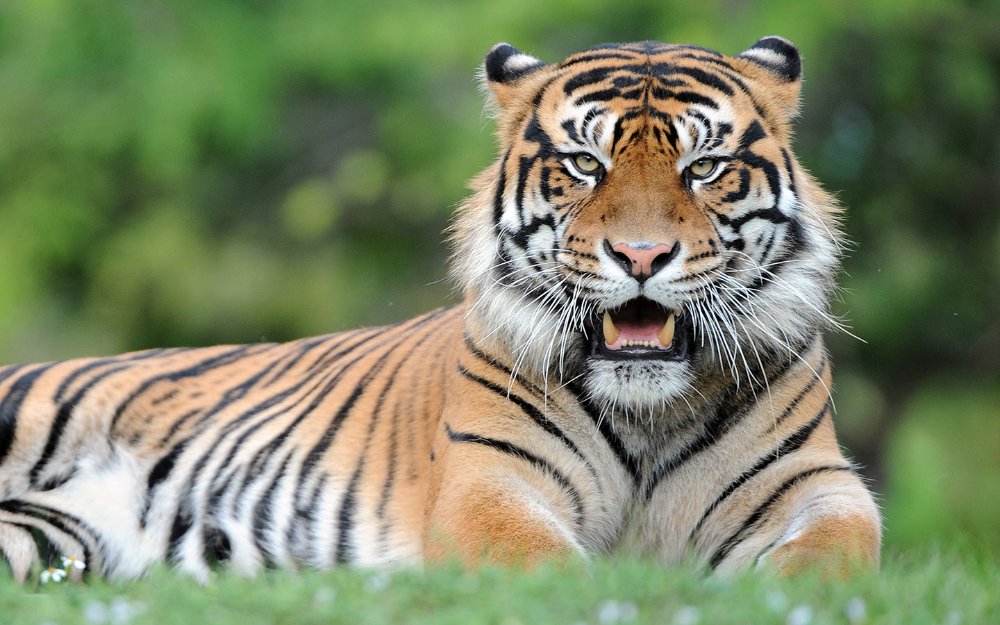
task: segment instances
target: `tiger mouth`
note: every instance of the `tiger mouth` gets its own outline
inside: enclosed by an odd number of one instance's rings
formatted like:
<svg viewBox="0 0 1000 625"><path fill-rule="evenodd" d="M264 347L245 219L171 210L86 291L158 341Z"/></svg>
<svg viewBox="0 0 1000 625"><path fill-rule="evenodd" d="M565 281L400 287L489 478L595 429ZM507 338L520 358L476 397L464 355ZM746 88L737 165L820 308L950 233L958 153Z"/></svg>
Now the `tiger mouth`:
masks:
<svg viewBox="0 0 1000 625"><path fill-rule="evenodd" d="M595 320L588 334L590 344L589 357L593 359L616 360L664 360L679 361L687 359L690 355L693 344L693 327L688 316L679 311L671 310L645 298L636 298L617 308L604 311L599 321Z"/></svg>

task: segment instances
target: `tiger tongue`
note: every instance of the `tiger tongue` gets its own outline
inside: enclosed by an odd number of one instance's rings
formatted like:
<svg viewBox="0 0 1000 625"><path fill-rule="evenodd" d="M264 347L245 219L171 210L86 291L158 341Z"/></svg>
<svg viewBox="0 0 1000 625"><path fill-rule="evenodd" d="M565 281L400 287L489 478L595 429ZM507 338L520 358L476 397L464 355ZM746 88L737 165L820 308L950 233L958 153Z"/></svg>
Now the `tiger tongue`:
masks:
<svg viewBox="0 0 1000 625"><path fill-rule="evenodd" d="M636 347L665 350L670 348L673 340L675 325L675 317L672 311L662 323L648 321L614 320L609 313L605 312L603 322L605 344L608 349L616 350L628 347Z"/></svg>

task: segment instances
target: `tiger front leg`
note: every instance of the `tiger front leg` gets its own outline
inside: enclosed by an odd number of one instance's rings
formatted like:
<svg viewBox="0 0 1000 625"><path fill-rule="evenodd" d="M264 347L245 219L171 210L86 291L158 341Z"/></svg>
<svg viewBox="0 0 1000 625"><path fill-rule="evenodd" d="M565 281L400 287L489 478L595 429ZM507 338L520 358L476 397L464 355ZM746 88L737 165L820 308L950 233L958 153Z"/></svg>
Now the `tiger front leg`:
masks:
<svg viewBox="0 0 1000 625"><path fill-rule="evenodd" d="M867 515L844 515L822 518L795 532L779 546L765 556L763 562L772 566L782 575L792 575L807 571L816 571L838 578L845 578L856 572L878 569L880 545L879 526Z"/></svg>
<svg viewBox="0 0 1000 625"><path fill-rule="evenodd" d="M783 576L810 571L837 578L846 578L855 573L879 569L881 534L880 516L872 497L856 474L848 470L827 471L815 470L792 497L778 516L783 522L776 527L777 535L754 559L759 567L771 568Z"/></svg>
<svg viewBox="0 0 1000 625"><path fill-rule="evenodd" d="M579 535L584 513L581 495L560 468L520 445L505 440L447 429L448 440L438 459L438 485L429 515L425 538L425 554L430 561L456 557L467 565L486 563L528 566L551 560L560 560L585 554Z"/></svg>

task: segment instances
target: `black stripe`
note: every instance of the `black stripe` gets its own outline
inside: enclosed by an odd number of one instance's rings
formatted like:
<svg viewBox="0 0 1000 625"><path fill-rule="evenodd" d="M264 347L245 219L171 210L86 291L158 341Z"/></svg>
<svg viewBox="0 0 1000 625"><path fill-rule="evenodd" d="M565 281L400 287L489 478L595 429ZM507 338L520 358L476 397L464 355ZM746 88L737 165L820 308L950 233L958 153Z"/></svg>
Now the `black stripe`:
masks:
<svg viewBox="0 0 1000 625"><path fill-rule="evenodd" d="M324 357L310 368L311 373L290 388L269 398L243 413L227 424L218 435L213 445L199 458L190 474L195 477L186 484L184 492L178 499L178 506L174 526L181 534L175 538L175 545L190 528L190 523L183 517L191 515L186 509L193 493L194 483L211 457L220 447L223 441L254 415L277 405L314 378L326 372L325 366L338 360L372 339L386 334L386 329L378 328L349 346L335 353L329 353L345 341L336 343L326 351ZM362 354L338 370L331 381L327 381L324 388L282 433L267 446L269 453L276 451L280 445L333 388L346 371L368 354ZM227 467L249 436L267 423L288 413L282 410L278 410L258 420L247 429L230 448L220 467ZM218 475L211 479L206 507L214 508L230 480L220 485ZM442 308L426 315L394 326L397 330L409 325L416 328L452 309ZM152 498L151 493L147 491L147 501L144 517L150 509ZM397 339L393 335L377 344L382 346ZM319 380L315 386L307 392L307 397L324 382ZM237 500L237 505L248 492L244 490ZM178 444L186 444L193 436ZM250 480L244 480L243 487L247 486ZM325 361L323 367L319 366L321 361ZM352 332L351 338L358 336Z"/></svg>
<svg viewBox="0 0 1000 625"><path fill-rule="evenodd" d="M494 194L493 203L493 219L495 231L498 235L500 231L500 224L502 219L504 208L504 195L506 191L506 168L512 150L508 149L503 155L500 162L497 183Z"/></svg>
<svg viewBox="0 0 1000 625"><path fill-rule="evenodd" d="M180 544L183 539L191 529L193 523L192 514L187 506L187 502L181 501L173 519L167 547L167 561L173 564L177 564L179 554Z"/></svg>
<svg viewBox="0 0 1000 625"><path fill-rule="evenodd" d="M578 106L585 104L596 102L607 102L617 97L628 99L629 93L623 92L615 88L606 88L587 93L576 98L574 104Z"/></svg>
<svg viewBox="0 0 1000 625"><path fill-rule="evenodd" d="M17 419L23 402L38 378L57 363L50 363L38 367L29 371L16 380L9 389L0 402L0 466L3 463L13 443L16 433Z"/></svg>
<svg viewBox="0 0 1000 625"><path fill-rule="evenodd" d="M187 446L188 440L185 440L175 446L156 463L147 478L147 495L143 513L140 520L140 526L145 527L147 519L147 515L152 502L152 491L163 481L168 477L174 466L177 459Z"/></svg>
<svg viewBox="0 0 1000 625"><path fill-rule="evenodd" d="M87 363L79 367L69 374L65 374L53 397L53 402L60 403L69 385L79 377L96 368L115 362L114 358L105 358L87 362Z"/></svg>
<svg viewBox="0 0 1000 625"><path fill-rule="evenodd" d="M214 453L218 451L223 441L250 418L279 404L314 378L326 371L317 366L311 374L301 379L297 384L266 399L242 413L224 426L212 445L198 459L190 473L192 477L185 484L183 493L178 497L170 541L170 554L175 553L181 539L191 528L191 513L189 509L195 482ZM329 356L332 361L345 354L378 335L374 333L356 342L347 348ZM144 525L153 502L153 492L147 489L145 506L140 523ZM257 428L285 413L279 409L253 425ZM239 444L234 444L230 449L228 455L220 466L224 467L228 465L239 450ZM171 464L161 467L159 482L165 480L175 465ZM176 446L186 446L202 432L197 432L178 442ZM218 499L218 491L213 487L209 501ZM213 486L219 478L212 478ZM321 380L316 386L322 384Z"/></svg>
<svg viewBox="0 0 1000 625"><path fill-rule="evenodd" d="M299 363L314 350L324 345L329 341L333 340L334 336L327 336L317 337L316 339L307 341L298 347L298 349L287 356L288 360L282 367L274 372L270 379L263 383L264 388L271 386L279 380L292 368ZM348 340L350 336L354 336L354 332L345 333L343 340Z"/></svg>
<svg viewBox="0 0 1000 625"><path fill-rule="evenodd" d="M331 446L336 435L349 413L368 385L385 364L386 357L391 356L391 352L383 354L378 358L377 362L363 377L353 389L330 422L320 439L309 452L303 461L299 479L299 492L317 466L320 458ZM418 327L436 318L449 309L441 309L417 320L417 323L412 324L412 328ZM398 343L402 341L396 336L392 337ZM405 339L405 335L401 338Z"/></svg>
<svg viewBox="0 0 1000 625"><path fill-rule="evenodd" d="M541 398L545 396L545 393L531 381L519 374L515 375L510 368L496 359L492 356L482 351L473 341L471 337L467 332L463 334L464 345L474 356L485 364L496 369L505 375L511 377L537 397Z"/></svg>
<svg viewBox="0 0 1000 625"><path fill-rule="evenodd" d="M399 359L383 384L378 398L372 412L361 456L341 500L338 516L338 535L336 557L337 563L346 563L353 560L353 546L351 537L354 527L354 514L356 502L355 494L362 475L375 430L381 418L384 405L390 391L394 389L397 375L424 343L435 334L436 327L432 327L412 345ZM376 516L380 521L384 520L384 503L388 497L392 472L383 485L381 499Z"/></svg>
<svg viewBox="0 0 1000 625"><path fill-rule="evenodd" d="M92 527L76 516L43 505L15 499L0 501L0 509L12 514L25 516L40 520L69 536L79 544L83 550L83 561L93 569L102 571L102 575L108 573L104 568L104 559L105 547L100 537ZM94 562L94 547L101 555L99 560Z"/></svg>
<svg viewBox="0 0 1000 625"><path fill-rule="evenodd" d="M723 542L710 558L710 566L714 569L726 558L739 543L746 539L747 535L781 497L790 489L799 483L817 474L842 471L851 472L850 466L836 465L834 466L823 466L805 470L791 477L781 484L744 522L739 529Z"/></svg>
<svg viewBox="0 0 1000 625"><path fill-rule="evenodd" d="M339 564L346 564L354 560L354 550L351 536L354 526L353 517L356 505L356 492L365 463L365 456L361 457L341 498L338 511L337 520L336 561Z"/></svg>
<svg viewBox="0 0 1000 625"><path fill-rule="evenodd" d="M748 222L754 219L764 219L776 225L787 223L790 219L780 211L776 205L768 208L752 210L735 218L730 218L720 214L717 216L720 222L738 232ZM781 196L775 196L777 202Z"/></svg>
<svg viewBox="0 0 1000 625"><path fill-rule="evenodd" d="M566 492L572 501L575 511L575 522L578 527L582 525L584 516L582 499L578 491L564 474L546 460L508 441L490 438L470 433L460 432L455 432L448 423L444 423L448 439L454 443L471 443L481 445L524 460L538 470L554 479Z"/></svg>
<svg viewBox="0 0 1000 625"><path fill-rule="evenodd" d="M763 267L768 267L767 258L774 247L779 235L777 230L770 230L769 232L762 234L758 237L757 246L759 247L765 236L768 236L766 244L761 248L758 255L759 259L758 264Z"/></svg>
<svg viewBox="0 0 1000 625"><path fill-rule="evenodd" d="M65 375L54 395L54 401L57 403L61 402L70 385L77 379L88 372L103 365L121 362L135 362L161 356L167 352L177 350L155 349L151 349L131 354L98 359L88 361L70 373Z"/></svg>
<svg viewBox="0 0 1000 625"><path fill-rule="evenodd" d="M571 439L564 434L562 430L541 413L535 405L514 394L509 390L475 375L459 364L459 372L471 381L481 384L489 390L516 404L538 425L557 438L570 448L586 467L593 477L595 486L599 486L600 481L594 468ZM475 356L485 364L516 380L538 398L548 399L547 393L536 386L530 381L519 375L515 376L510 368L482 352L473 342L469 334L464 334L465 347ZM608 440L609 445L619 459L626 458L630 463L622 463L635 480L638 470L636 461L628 457L620 440L608 429L612 438ZM581 408L591 416L587 407L581 404L578 393L571 390Z"/></svg>
<svg viewBox="0 0 1000 625"><path fill-rule="evenodd" d="M819 413L808 422L787 438L772 452L759 459L753 467L745 471L728 485L710 506L706 509L690 534L688 542L693 543L708 517L730 496L741 486L772 464L778 460L791 454L799 449L828 414L830 407L830 400L828 399Z"/></svg>
<svg viewBox="0 0 1000 625"><path fill-rule="evenodd" d="M790 402L780 416L772 423L767 432L768 433L774 432L792 413L805 396L820 382L827 366L828 360L824 353L819 367L816 370L810 380Z"/></svg>
<svg viewBox="0 0 1000 625"><path fill-rule="evenodd" d="M390 497L396 484L398 474L399 462L397 457L399 452L399 419L401 414L397 400L397 405L392 412L392 419L386 469L386 478L382 486L375 514L380 524L377 538L378 552L381 557L385 555L389 532L392 528L392 523L388 517L387 510Z"/></svg>
<svg viewBox="0 0 1000 625"><path fill-rule="evenodd" d="M671 96L674 100L688 104L705 106L705 107L713 109L718 109L718 105L714 100L710 98L695 92L683 91L685 92L673 92Z"/></svg>
<svg viewBox="0 0 1000 625"><path fill-rule="evenodd" d="M559 65L560 69L581 63L603 60L619 60L634 61L635 57L630 55L618 53L595 51L594 53L577 55L572 58L565 61Z"/></svg>
<svg viewBox="0 0 1000 625"><path fill-rule="evenodd" d="M734 89L717 75L702 69L691 67L675 66L670 74L681 74L691 78L705 86L715 89L729 96L734 95Z"/></svg>
<svg viewBox="0 0 1000 625"><path fill-rule="evenodd" d="M329 491L327 485L331 476L325 471L319 478L313 488L312 494L304 507L296 503L294 507L294 516L286 531L286 543L296 559L302 562L312 563L319 559L315 552L316 541L311 539L310 535L315 518L320 495Z"/></svg>
<svg viewBox="0 0 1000 625"><path fill-rule="evenodd" d="M395 385L396 377L402 368L427 340L433 336L438 326L432 326L411 345L391 370L387 379L382 384L380 393L371 414L361 455L341 498L337 514L337 546L336 559L339 564L345 564L354 560L354 546L351 540L351 535L354 530L354 514L357 502L356 492L363 473L368 452L377 427L382 415L382 410L389 393ZM381 372L384 361L380 361L370 373L370 380L374 380L376 375ZM394 354L402 349L402 343L394 349Z"/></svg>
<svg viewBox="0 0 1000 625"><path fill-rule="evenodd" d="M50 429L43 452L30 471L30 483L32 487L38 487L40 475L54 455L62 438L63 434L76 406L82 401L88 392L103 380L116 373L129 368L127 363L110 368L89 380L85 385L76 391L70 400L60 403ZM76 463L70 463L72 467Z"/></svg>
<svg viewBox="0 0 1000 625"><path fill-rule="evenodd" d="M274 395L256 406L255 410L262 411L272 407L322 373L325 367L342 356L352 351L358 346L377 336L377 329L369 331L366 337L344 350L335 351L340 347L358 336L365 336L361 331L349 332L338 335L323 337L321 343L326 347L314 362L305 371L298 384ZM159 442L160 447L168 443L187 421L200 413L202 415L197 424L195 433L186 438L190 439L199 435L206 424L211 422L213 417L233 402L243 397L254 381L258 381L263 376L259 373L253 375L236 387L229 389L224 397L208 410L196 409L188 412L175 420L167 434ZM305 355L313 350L314 345L310 344L292 359L297 362ZM263 372L265 374L286 356L282 356L266 366ZM262 384L261 388L269 388L281 377L272 377L272 379ZM279 376L288 370L284 368L275 375ZM251 415L245 412L239 418ZM241 387L245 391L236 393Z"/></svg>
<svg viewBox="0 0 1000 625"><path fill-rule="evenodd" d="M578 89L604 81L612 72L629 71L622 66L616 66L612 65L593 68L575 75L564 83L563 88L564 94L568 96L572 95Z"/></svg>
<svg viewBox="0 0 1000 625"><path fill-rule="evenodd" d="M11 365L0 369L0 385L7 379L23 369L26 365Z"/></svg>
<svg viewBox="0 0 1000 625"><path fill-rule="evenodd" d="M221 444L224 439L253 416L277 405L316 377L321 378L303 393L301 402L311 397L308 404L295 416L294 420L266 444L259 448L248 466L240 487L245 495L247 487L265 470L271 459L285 441L292 437L296 429L335 388L352 367L367 356L367 352L346 363L329 378L325 378L320 375L323 371L319 369L273 398L267 405L260 404L251 411L241 415L227 426L217 439L217 444ZM252 435L277 418L288 415L295 406L291 406L284 410L280 409L259 419L244 430L233 443L220 466L224 467L228 466ZM362 345L379 335L374 334L337 353L338 358L347 356ZM213 479L212 502L216 501L222 494L216 486L218 479ZM387 341L382 341L372 348L384 346Z"/></svg>
<svg viewBox="0 0 1000 625"><path fill-rule="evenodd" d="M289 474L288 465L296 450L290 450L284 457L268 487L255 506L252 521L252 533L256 547L272 562L276 560L276 556L280 548L280 544L276 541L269 547L267 539L267 532L269 525L273 525L275 520L273 514L274 500L278 487Z"/></svg>
<svg viewBox="0 0 1000 625"><path fill-rule="evenodd" d="M567 386L575 396L580 406L588 416L620 464L631 477L634 485L638 485L640 472L640 461L627 450L623 441L613 429L609 419L601 418L595 406L586 396L582 388L574 384Z"/></svg>
<svg viewBox="0 0 1000 625"><path fill-rule="evenodd" d="M208 358L192 366L180 370L158 375L146 380L122 402L118 406L113 414L110 431L114 430L118 421L125 411L134 400L156 383L166 380L175 381L185 378L198 376L212 369L227 365L243 357L246 352L258 346L250 344L238 346L219 355Z"/></svg>
<svg viewBox="0 0 1000 625"><path fill-rule="evenodd" d="M255 386L271 372L285 359L287 355L279 355L278 357L262 365L250 376L235 386L227 389L219 400L210 408L202 413L195 424L196 435L202 431L205 427L213 424L215 416L231 405L246 397ZM330 346L323 354L330 354L338 346L349 340L345 337L345 340ZM310 379L318 369L316 368L317 362L310 367L311 374L307 374L304 379ZM360 341L352 348L365 341ZM352 332L350 338L356 335ZM262 385L263 389L269 385ZM378 334L372 333L372 337Z"/></svg>
<svg viewBox="0 0 1000 625"><path fill-rule="evenodd" d="M755 120L746 127L739 141L736 151L741 152L748 150L751 145L766 137L765 131L759 121Z"/></svg>
<svg viewBox="0 0 1000 625"><path fill-rule="evenodd" d="M175 420L169 432L159 443L163 445L178 431L186 421L201 413L198 425L204 424L211 418L233 403L244 397L248 391L274 367L283 358L278 358L234 387L230 387L224 392L222 397L215 405L203 412L198 409L188 411ZM195 432L176 443L154 466L147 478L146 501L140 520L140 526L145 527L149 511L152 504L155 489L168 478L174 467L178 457L201 432Z"/></svg>
<svg viewBox="0 0 1000 625"><path fill-rule="evenodd" d="M374 332L342 350L334 351L349 339L355 337L353 333L343 340L336 342L325 350L319 361L310 368L312 372L303 377L294 385L266 398L243 412L225 425L207 452L201 456L195 466L194 475L199 474L210 457L217 450L225 438L251 417L276 406L317 377L321 377L325 370L319 363L328 364L349 353L361 345L376 337ZM174 460L169 460L153 468L157 475L155 480L148 482L145 508L140 522L144 525L153 500L152 488L167 479L174 466ZM179 453L201 434L200 430L177 442L165 458ZM234 444L221 466L227 466L237 453L239 446ZM258 428L281 415L282 411L277 411L257 423L255 427ZM220 411L228 404L221 400L206 414L213 415ZM309 393L319 387L321 380ZM204 415L200 423L206 422ZM186 494L190 494L190 483ZM258 378L256 374L249 379Z"/></svg>
<svg viewBox="0 0 1000 625"><path fill-rule="evenodd" d="M391 347L389 351L379 357L374 368L367 371L331 420L323 435L307 455L300 466L295 493L305 493L305 483L318 467L320 456L328 450L341 426L366 387L381 369L392 352ZM296 503L297 520L289 526L286 539L290 543L296 528L304 524L300 531L312 537L314 524L316 520L313 511L320 494L320 485L326 482L326 477L321 477L314 488L308 504L304 507ZM295 422L274 440L283 440L315 407L333 388L346 371L367 355L362 355L344 366L337 374L332 382L306 410L296 418ZM446 314L455 310L452 308L443 308L408 322L412 330L440 317L448 318ZM407 333L400 339L397 333L378 345L382 346L393 343L398 344L405 340ZM276 450L277 446L273 440L269 447ZM400 324L401 331L406 324Z"/></svg>
<svg viewBox="0 0 1000 625"><path fill-rule="evenodd" d="M793 165L789 151L785 148L781 148L781 153L784 161L785 167L789 182L789 190L793 195L797 195Z"/></svg>
<svg viewBox="0 0 1000 625"><path fill-rule="evenodd" d="M726 203L732 203L743 200L749 195L750 187L750 171L746 168L738 168L739 183L739 187L735 190L729 192L721 198L721 202Z"/></svg>
<svg viewBox="0 0 1000 625"><path fill-rule="evenodd" d="M763 372L764 381L759 381L754 375L751 383L738 385L733 383L718 404L714 415L706 425L703 433L679 451L659 463L647 482L644 489L645 500L649 501L658 484L668 475L696 455L707 450L717 443L733 426L740 422L755 404L751 399L773 385L788 372L792 364L791 360L780 360L768 363L772 370Z"/></svg>
<svg viewBox="0 0 1000 625"><path fill-rule="evenodd" d="M473 373L460 364L458 368L459 373L467 379L482 386L497 395L516 405L541 428L564 444L569 449L585 464L589 467L586 459L574 442L554 423L550 420L535 406L521 397L496 384L489 381Z"/></svg>
<svg viewBox="0 0 1000 625"><path fill-rule="evenodd" d="M624 131L624 125L626 120L619 118L615 124L612 140L609 149L609 154L614 155L618 153L617 146L623 135Z"/></svg>

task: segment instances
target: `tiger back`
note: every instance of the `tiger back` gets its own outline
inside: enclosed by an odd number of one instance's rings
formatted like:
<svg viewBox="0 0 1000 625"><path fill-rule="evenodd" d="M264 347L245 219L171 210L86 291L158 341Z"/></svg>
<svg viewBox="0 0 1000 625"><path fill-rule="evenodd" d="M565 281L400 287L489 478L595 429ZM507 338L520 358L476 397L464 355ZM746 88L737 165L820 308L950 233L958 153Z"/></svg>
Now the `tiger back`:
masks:
<svg viewBox="0 0 1000 625"><path fill-rule="evenodd" d="M795 160L790 125L797 112L802 67L797 49L783 38L766 37L738 56L655 42L599 46L550 65L501 43L486 56L482 75L497 122L499 159L478 176L452 227L452 275L464 292L463 302L399 324L283 343L163 350L0 369L0 548L18 580L54 552L84 559L91 571L116 579L135 577L164 560L204 581L219 564L251 575L266 566L326 568L342 564L399 566L440 558L528 564L542 560L622 552L728 571L767 565L787 574L815 566L841 574L879 562L880 519L872 497L836 443L830 404L831 373L821 331L835 324L827 311L840 248L836 203Z"/></svg>

